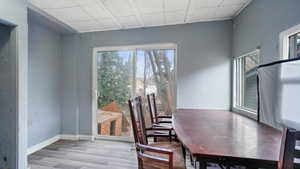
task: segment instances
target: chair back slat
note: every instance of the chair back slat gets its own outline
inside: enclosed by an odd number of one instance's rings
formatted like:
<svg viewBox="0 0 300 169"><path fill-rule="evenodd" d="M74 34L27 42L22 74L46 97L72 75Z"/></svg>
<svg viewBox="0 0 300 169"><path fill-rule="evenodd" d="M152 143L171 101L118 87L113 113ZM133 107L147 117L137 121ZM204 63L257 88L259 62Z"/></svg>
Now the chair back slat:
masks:
<svg viewBox="0 0 300 169"><path fill-rule="evenodd" d="M294 167L295 150L296 140L296 129L286 128L283 133L282 139L281 141L280 158L278 164L278 169L293 169Z"/></svg>
<svg viewBox="0 0 300 169"><path fill-rule="evenodd" d="M156 122L158 122L158 113L156 105L155 94L153 93L149 94L147 96L149 111L151 116L151 120L152 124Z"/></svg>
<svg viewBox="0 0 300 169"><path fill-rule="evenodd" d="M134 137L136 143L147 145L148 143L146 136L146 132L145 121L143 115L142 98L139 96L128 101L129 105L130 112L132 124Z"/></svg>

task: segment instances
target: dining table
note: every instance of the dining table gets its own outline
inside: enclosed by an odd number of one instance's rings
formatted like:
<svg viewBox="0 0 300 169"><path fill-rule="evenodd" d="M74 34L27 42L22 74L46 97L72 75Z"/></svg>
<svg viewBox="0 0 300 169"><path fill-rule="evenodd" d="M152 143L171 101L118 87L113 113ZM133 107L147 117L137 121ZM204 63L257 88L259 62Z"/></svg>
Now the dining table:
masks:
<svg viewBox="0 0 300 169"><path fill-rule="evenodd" d="M186 109L177 109L172 116L172 121L177 137L184 147L184 148L188 150L195 159L200 162L199 168L202 169L206 168L208 163L215 163L224 166L243 166L249 169L265 168L276 169L278 164L282 134L281 131L261 123L256 120L234 112L218 110Z"/></svg>

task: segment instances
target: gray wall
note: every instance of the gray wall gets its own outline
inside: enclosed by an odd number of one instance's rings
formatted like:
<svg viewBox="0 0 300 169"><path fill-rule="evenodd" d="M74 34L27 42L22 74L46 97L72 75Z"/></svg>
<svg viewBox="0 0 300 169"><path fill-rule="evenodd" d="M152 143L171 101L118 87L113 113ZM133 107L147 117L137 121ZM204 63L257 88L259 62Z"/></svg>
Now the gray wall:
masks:
<svg viewBox="0 0 300 169"><path fill-rule="evenodd" d="M27 37L27 0L1 0L0 11L0 22L13 24L17 26L16 30L18 34L18 38L11 47L16 47L17 42L18 57L18 66L14 63L13 65L18 67L18 78L15 73L10 77L19 80L10 85L18 85L18 97L9 98L10 100L14 100L16 102L11 102L12 104L11 114L4 119L0 118L0 123L4 123L4 121L8 121L11 127L9 128L10 132L9 140L7 139L9 145L4 148L11 152L8 156L8 167L14 169L23 169L27 168L27 158L26 153L27 149L27 85L28 63L27 65L28 57L27 59L28 53L27 46L28 42ZM16 129L18 125L18 133ZM12 91L16 93L16 90ZM3 138L0 141L1 142Z"/></svg>
<svg viewBox="0 0 300 169"><path fill-rule="evenodd" d="M16 133L12 132L16 130L16 123L11 123L11 121L16 120L16 87L15 83L16 83L15 79L16 73L15 69L16 67L16 56L12 54L11 49L12 51L11 44L11 28L0 24L0 83L0 117L1 121L0 126L0 134L1 132L0 141L0 156L2 157L0 160L0 168L5 168L11 166L11 163L13 163L13 152L16 152L15 143L16 145ZM9 157L7 162L3 160L3 157Z"/></svg>
<svg viewBox="0 0 300 169"><path fill-rule="evenodd" d="M156 43L178 43L177 103L178 108L226 109L230 107L230 75L232 28L232 21L221 21L219 22L212 22L182 25L127 30L119 31L97 32L65 36L63 37L64 77L63 98L62 119L64 122L62 125L62 133L67 134L91 134L91 108L92 56L92 51L93 47L129 45Z"/></svg>
<svg viewBox="0 0 300 169"><path fill-rule="evenodd" d="M60 33L51 29L46 25L31 14L28 19L29 19L29 60L29 89L28 94L29 98L28 103L28 146L30 147L60 134L61 126L61 102L62 76L61 37Z"/></svg>
<svg viewBox="0 0 300 169"><path fill-rule="evenodd" d="M261 63L265 63L272 62L279 59L279 33L295 25L300 24L300 9L299 11L300 1L298 0L254 0L241 14L234 19L233 44L233 55L236 57L254 50L259 46L261 47Z"/></svg>

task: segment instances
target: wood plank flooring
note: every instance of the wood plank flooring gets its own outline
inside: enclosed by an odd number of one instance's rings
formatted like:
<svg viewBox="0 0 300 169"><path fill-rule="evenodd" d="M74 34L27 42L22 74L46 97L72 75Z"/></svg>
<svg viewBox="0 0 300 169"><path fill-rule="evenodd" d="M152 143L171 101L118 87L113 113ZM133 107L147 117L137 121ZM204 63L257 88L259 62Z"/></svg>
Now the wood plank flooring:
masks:
<svg viewBox="0 0 300 169"><path fill-rule="evenodd" d="M93 141L73 141L61 140L33 154L28 157L30 169L137 169L136 151L134 151L133 144L124 142L110 141L99 140ZM194 168L188 165L188 169L192 169ZM212 167L208 169L216 169ZM191 164L188 161L187 164Z"/></svg>

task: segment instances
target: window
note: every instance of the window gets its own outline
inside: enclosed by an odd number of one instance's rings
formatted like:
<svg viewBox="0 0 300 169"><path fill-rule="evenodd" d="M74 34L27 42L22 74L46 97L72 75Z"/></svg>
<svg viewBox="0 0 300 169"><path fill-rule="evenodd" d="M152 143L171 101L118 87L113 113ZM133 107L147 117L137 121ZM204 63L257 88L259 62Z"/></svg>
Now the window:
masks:
<svg viewBox="0 0 300 169"><path fill-rule="evenodd" d="M300 57L300 32L298 33L293 35L289 37L289 58L293 58Z"/></svg>
<svg viewBox="0 0 300 169"><path fill-rule="evenodd" d="M280 33L280 53L281 59L290 59L300 57L300 25L297 25L293 27Z"/></svg>
<svg viewBox="0 0 300 169"><path fill-rule="evenodd" d="M255 51L237 58L234 61L234 99L233 103L234 103L233 107L237 110L241 110L245 112L257 113L257 68L259 64L259 51L257 50Z"/></svg>

